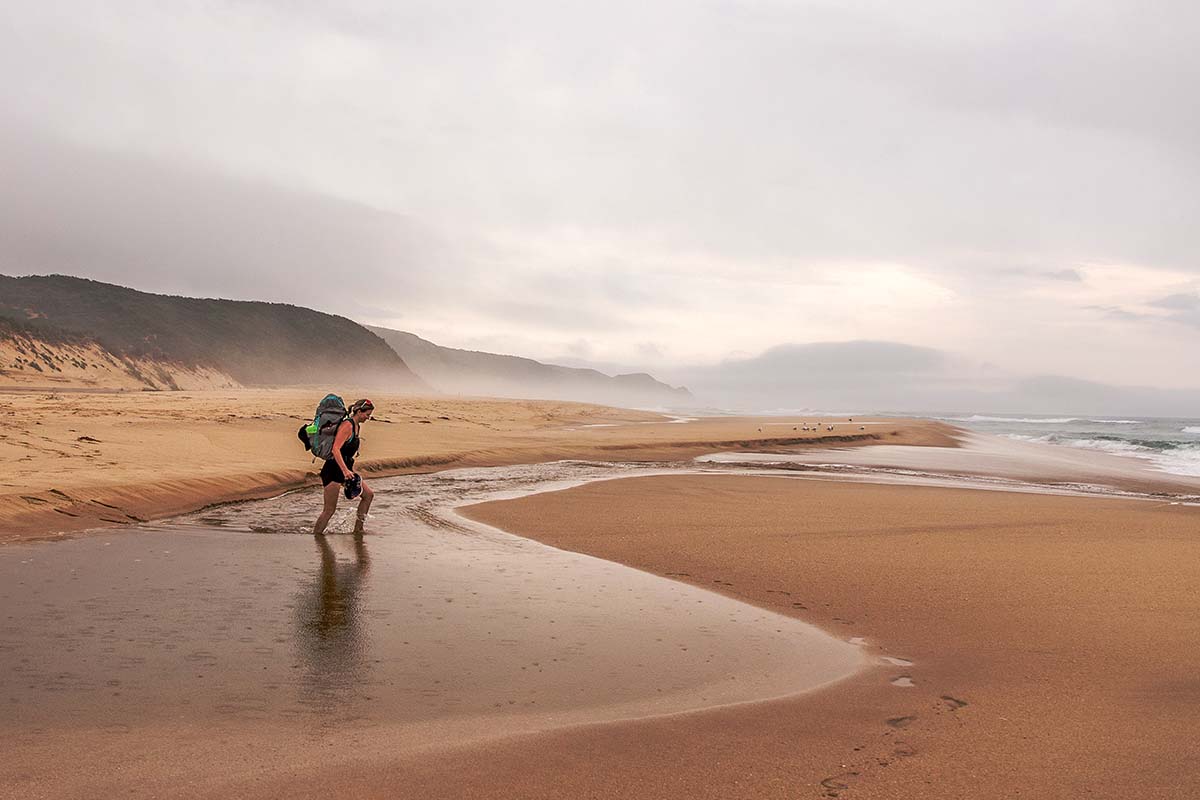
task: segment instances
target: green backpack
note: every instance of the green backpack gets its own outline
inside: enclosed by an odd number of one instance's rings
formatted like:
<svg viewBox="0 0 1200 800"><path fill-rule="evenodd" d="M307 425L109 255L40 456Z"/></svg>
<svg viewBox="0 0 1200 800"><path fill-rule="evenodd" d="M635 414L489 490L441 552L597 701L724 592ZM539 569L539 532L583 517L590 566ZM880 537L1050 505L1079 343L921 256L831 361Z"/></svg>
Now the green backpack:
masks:
<svg viewBox="0 0 1200 800"><path fill-rule="evenodd" d="M316 458L327 459L332 457L335 439L340 423L349 416L344 402L341 397L334 394L328 394L318 404L313 422L300 427L297 434L307 451L311 451Z"/></svg>

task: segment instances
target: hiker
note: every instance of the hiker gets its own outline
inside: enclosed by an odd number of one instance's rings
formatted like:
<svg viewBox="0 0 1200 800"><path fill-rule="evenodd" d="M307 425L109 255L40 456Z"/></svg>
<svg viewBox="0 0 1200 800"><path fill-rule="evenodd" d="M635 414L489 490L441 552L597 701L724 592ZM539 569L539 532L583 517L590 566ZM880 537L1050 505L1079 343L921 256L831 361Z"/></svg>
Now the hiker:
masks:
<svg viewBox="0 0 1200 800"><path fill-rule="evenodd" d="M314 535L322 536L337 507L339 494L344 488L348 499L353 499L361 491L354 533L361 533L374 495L373 491L352 469L360 443L359 426L371 417L374 407L370 399L361 399L354 402L338 426L331 455L325 462L320 474L324 490L324 508L314 527Z"/></svg>

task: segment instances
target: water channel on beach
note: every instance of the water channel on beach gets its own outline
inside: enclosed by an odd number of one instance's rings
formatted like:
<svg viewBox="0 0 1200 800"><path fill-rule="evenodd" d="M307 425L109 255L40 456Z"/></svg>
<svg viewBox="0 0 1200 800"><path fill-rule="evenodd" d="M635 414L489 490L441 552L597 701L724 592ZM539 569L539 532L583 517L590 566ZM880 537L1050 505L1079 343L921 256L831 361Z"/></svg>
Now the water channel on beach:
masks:
<svg viewBox="0 0 1200 800"><path fill-rule="evenodd" d="M118 785L129 769L176 782L206 770L205 760L237 748L244 769L262 769L287 757L284 744L337 738L391 752L561 726L677 712L793 694L845 677L864 665L863 651L796 620L655 575L522 539L459 517L454 506L605 479L663 472L642 466L565 463L452 471L371 481L378 493L365 537L345 534L354 517L345 502L325 538L307 533L319 509L319 490L306 490L267 500L224 506L164 522L0 549L0 700L5 707L0 733L16 745L0 775L5 784L38 793L90 774L93 788Z"/></svg>

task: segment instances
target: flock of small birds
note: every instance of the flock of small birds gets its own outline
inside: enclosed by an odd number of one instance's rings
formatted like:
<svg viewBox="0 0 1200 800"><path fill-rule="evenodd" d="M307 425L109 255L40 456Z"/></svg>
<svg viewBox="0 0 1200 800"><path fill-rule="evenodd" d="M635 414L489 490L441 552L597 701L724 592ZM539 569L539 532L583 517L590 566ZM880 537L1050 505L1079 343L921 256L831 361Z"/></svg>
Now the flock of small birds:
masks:
<svg viewBox="0 0 1200 800"><path fill-rule="evenodd" d="M792 430L794 431L798 430L807 432L808 431L820 431L821 427L819 423L814 423L810 424L806 422L799 427L793 426ZM825 431L834 431L835 427L833 424L829 424L825 426ZM858 429L861 431L865 430L865 426L860 425ZM762 432L762 427L757 427L758 432ZM848 422L853 422L853 418L848 418Z"/></svg>

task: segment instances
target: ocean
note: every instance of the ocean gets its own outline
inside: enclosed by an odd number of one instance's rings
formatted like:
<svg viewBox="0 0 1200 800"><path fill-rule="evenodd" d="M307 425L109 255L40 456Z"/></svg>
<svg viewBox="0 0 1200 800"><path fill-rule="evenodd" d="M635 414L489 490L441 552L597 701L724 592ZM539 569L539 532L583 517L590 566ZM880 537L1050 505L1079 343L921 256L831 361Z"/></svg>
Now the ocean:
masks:
<svg viewBox="0 0 1200 800"><path fill-rule="evenodd" d="M968 413L952 414L941 413L922 415L968 429L1014 439L1095 450L1147 460L1162 471L1178 475L1200 476L1200 418L1178 418L1026 415L1005 416Z"/></svg>
<svg viewBox="0 0 1200 800"><path fill-rule="evenodd" d="M1195 477L1200 475L1200 418L1164 418L1145 416L1112 417L1096 415L1052 415L961 412L839 410L791 408L762 408L750 410L715 408L647 408L643 410L674 416L680 422L696 417L717 416L755 416L823 419L853 417L903 417L939 420L962 428L1012 439L1098 451L1147 461L1154 468L1170 474Z"/></svg>

